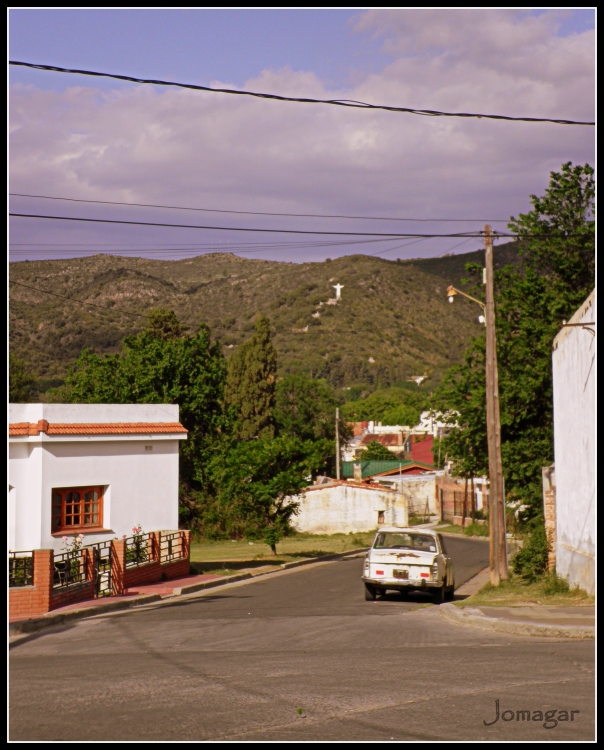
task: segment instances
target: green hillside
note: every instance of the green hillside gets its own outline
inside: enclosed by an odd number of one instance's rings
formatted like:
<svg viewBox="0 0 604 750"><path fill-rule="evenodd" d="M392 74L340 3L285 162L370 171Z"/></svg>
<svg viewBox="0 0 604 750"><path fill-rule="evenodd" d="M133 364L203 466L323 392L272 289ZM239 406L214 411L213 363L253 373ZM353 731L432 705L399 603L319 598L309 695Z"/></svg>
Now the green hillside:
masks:
<svg viewBox="0 0 604 750"><path fill-rule="evenodd" d="M383 387L426 372L431 376L423 387L430 387L450 364L459 360L471 336L480 331L475 306L459 298L454 305L447 304L446 288L449 283L459 285L466 262L482 262L482 251L440 258L396 262L358 254L320 263L299 264L245 259L229 254L212 254L174 262L103 255L74 259L10 263L10 280L62 296L53 296L10 284L10 350L28 362L41 380L47 384L62 379L68 365L86 346L100 352L116 351L124 335L139 331L146 321L135 316L156 307L170 307L191 328L204 321L222 343L226 357L249 336L258 313L268 314L274 328L281 373L304 370L316 377L324 377L340 388L359 386ZM497 265L515 260L511 245L496 249ZM335 296L332 284L343 283L342 298L336 305L327 302Z"/></svg>

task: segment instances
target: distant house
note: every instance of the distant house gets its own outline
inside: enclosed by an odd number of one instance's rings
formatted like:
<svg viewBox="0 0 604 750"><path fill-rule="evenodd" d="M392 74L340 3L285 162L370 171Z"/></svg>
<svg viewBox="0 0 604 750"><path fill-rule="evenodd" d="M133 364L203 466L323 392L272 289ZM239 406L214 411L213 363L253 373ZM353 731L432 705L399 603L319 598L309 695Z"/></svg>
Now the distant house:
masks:
<svg viewBox="0 0 604 750"><path fill-rule="evenodd" d="M434 461L433 450L434 438L438 433L435 423L426 417L425 425L423 421L415 428L399 425L383 425L379 422L356 422L351 424L353 436L343 452L343 461L349 461L362 459L363 454L371 442L376 441L392 453L393 459L412 460L433 465ZM422 416L430 414L426 411Z"/></svg>
<svg viewBox="0 0 604 750"><path fill-rule="evenodd" d="M179 422L177 405L117 405L11 404L9 410L9 545L11 550L61 549L62 538L85 534L86 545L131 535L133 526L141 525L145 531L178 529L178 483L179 441L187 438L187 431Z"/></svg>
<svg viewBox="0 0 604 750"><path fill-rule="evenodd" d="M300 504L299 513L291 519L293 527L301 532L331 534L370 531L382 525L407 525L408 519L407 505L404 497L394 489L378 485L336 480L330 480L306 488L297 499Z"/></svg>
<svg viewBox="0 0 604 750"><path fill-rule="evenodd" d="M595 589L595 484L596 466L595 341L596 295L595 289L553 341L553 387L554 421L555 477L553 471L544 472L548 486L544 487L546 517L555 529L554 538L556 571L572 585L578 585L592 595ZM548 498L555 498L555 508L548 508Z"/></svg>

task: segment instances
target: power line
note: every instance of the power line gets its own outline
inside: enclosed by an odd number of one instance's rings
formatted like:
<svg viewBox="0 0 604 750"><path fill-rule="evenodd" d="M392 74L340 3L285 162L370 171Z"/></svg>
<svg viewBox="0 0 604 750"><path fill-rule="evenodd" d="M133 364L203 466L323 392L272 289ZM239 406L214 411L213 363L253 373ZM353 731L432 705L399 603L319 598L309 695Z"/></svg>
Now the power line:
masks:
<svg viewBox="0 0 604 750"><path fill-rule="evenodd" d="M418 237L427 238L452 237L481 237L484 232L448 233L439 234L433 233L420 234L416 233L395 233L316 231L306 230L226 227L222 226L192 225L137 221L87 218L16 213L11 212L8 216L26 218L71 221L95 223L163 227L245 232L314 235L348 236L353 237L373 237L408 238ZM512 237L516 235L499 232L495 234L500 237Z"/></svg>
<svg viewBox="0 0 604 750"><path fill-rule="evenodd" d="M34 287L9 279L9 283L13 284L33 290L42 293L79 303L96 307L101 309L106 313L110 313L114 312L135 317L149 318L148 316L143 314L132 313L120 310L113 311L95 303L88 302L52 292Z"/></svg>
<svg viewBox="0 0 604 750"><path fill-rule="evenodd" d="M139 78L130 76L106 73L95 71L76 69L72 69L42 64L36 64L20 61L9 61L10 65L45 71L107 78L136 83L176 87L199 91L227 94L288 102L319 104L326 104L351 108L368 109L411 114L433 117L452 117L547 123L571 125L595 125L595 122L579 121L563 119L519 117L478 113L456 112L449 112L382 105L377 105L354 100L322 99L292 97L226 88L214 88L198 85L181 83L172 81Z"/></svg>
<svg viewBox="0 0 604 750"><path fill-rule="evenodd" d="M190 211L219 213L243 215L274 216L310 218L346 219L355 220L396 221L446 223L461 222L506 223L510 220L480 219L406 218L400 217L379 217L339 215L310 214L228 210L164 205L160 204L149 204L125 202L79 199L30 194L10 193L9 196L93 204L159 208L164 209Z"/></svg>

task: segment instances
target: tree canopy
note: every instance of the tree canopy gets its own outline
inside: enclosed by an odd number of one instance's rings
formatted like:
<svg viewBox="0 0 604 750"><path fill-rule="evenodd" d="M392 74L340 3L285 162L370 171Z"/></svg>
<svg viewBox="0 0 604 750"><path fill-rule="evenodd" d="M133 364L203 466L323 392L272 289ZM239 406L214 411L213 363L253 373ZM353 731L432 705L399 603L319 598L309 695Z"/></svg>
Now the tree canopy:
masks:
<svg viewBox="0 0 604 750"><path fill-rule="evenodd" d="M9 356L9 403L27 403L33 400L37 396L36 379L33 375L28 365L21 359L11 353Z"/></svg>
<svg viewBox="0 0 604 750"><path fill-rule="evenodd" d="M157 315L151 314L149 327L135 336L125 337L120 353L100 356L86 349L72 366L64 385L55 395L59 400L71 403L161 403L180 404L180 420L189 432L188 439L181 442L180 474L182 481L202 483L207 481L206 463L208 453L226 424L223 408L224 383L226 367L219 342L211 341L209 329L202 323L194 335L185 334L176 317L166 316L163 310ZM169 321L169 326L160 333L156 324L162 318Z"/></svg>
<svg viewBox="0 0 604 750"><path fill-rule="evenodd" d="M541 513L541 468L553 462L553 406L551 352L552 342L564 319L568 319L592 291L595 283L594 192L593 170L589 165L577 166L565 163L559 173L551 172L549 186L542 197L531 195L532 211L510 220L509 228L520 236L517 241L522 260L519 267L509 266L495 273L496 326L503 469L508 500L524 507L524 517L529 518ZM443 447L454 460L458 473L467 475L488 473L485 408L485 339L483 335L474 339L466 354L464 363L449 369L442 388L435 396L434 405L442 410L453 409L460 415L451 419L459 424L443 442Z"/></svg>
<svg viewBox="0 0 604 750"><path fill-rule="evenodd" d="M376 439L369 442L365 450L363 451L361 456L362 460L396 460L396 455L383 445Z"/></svg>

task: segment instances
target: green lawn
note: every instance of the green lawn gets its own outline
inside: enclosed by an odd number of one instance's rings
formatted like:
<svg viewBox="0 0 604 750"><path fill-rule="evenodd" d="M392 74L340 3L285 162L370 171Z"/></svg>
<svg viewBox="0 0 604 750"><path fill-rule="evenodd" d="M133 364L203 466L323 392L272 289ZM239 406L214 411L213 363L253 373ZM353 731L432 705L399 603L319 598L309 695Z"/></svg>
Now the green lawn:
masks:
<svg viewBox="0 0 604 750"><path fill-rule="evenodd" d="M236 573L240 568L276 565L303 558L308 558L337 553L343 553L371 545L375 532L324 535L298 534L285 538L277 544L277 557L273 556L269 546L260 541L250 542L245 540L212 542L208 541L191 542L191 562L196 570L207 572Z"/></svg>

